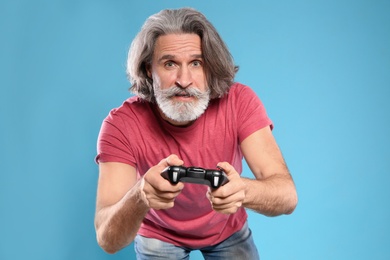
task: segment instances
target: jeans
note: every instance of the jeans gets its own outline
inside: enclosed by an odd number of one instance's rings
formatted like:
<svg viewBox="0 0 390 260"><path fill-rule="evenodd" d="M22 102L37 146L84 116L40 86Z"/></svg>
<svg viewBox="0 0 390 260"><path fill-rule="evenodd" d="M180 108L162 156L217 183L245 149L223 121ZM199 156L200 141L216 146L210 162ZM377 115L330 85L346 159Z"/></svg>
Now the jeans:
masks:
<svg viewBox="0 0 390 260"><path fill-rule="evenodd" d="M206 247L199 249L206 260L230 259L233 260L260 260L259 255L256 247L254 243L251 231L248 227L247 223L245 223L242 229L217 245ZM152 260L163 259L168 260L189 259L189 254L193 249L185 247L181 247L156 239L143 237L137 234L134 245L138 260Z"/></svg>

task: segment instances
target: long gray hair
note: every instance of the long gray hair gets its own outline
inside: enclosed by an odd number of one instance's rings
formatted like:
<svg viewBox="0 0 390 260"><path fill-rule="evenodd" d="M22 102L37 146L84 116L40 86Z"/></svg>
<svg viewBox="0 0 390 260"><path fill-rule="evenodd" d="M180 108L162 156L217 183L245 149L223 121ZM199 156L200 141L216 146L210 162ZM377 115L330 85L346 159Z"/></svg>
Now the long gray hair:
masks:
<svg viewBox="0 0 390 260"><path fill-rule="evenodd" d="M191 8L182 8L180 9L167 9L151 16L146 20L140 31L132 42L128 55L127 66L127 75L131 83L130 91L148 101L154 101L154 95L152 78L148 77L146 68L152 61L153 54L156 40L159 36L168 34L193 33L199 35L201 39L201 45L205 68L205 72L211 98L217 98L222 96L228 91L234 80L235 75L238 70L238 66L235 66L233 59L227 47L215 28L206 18L203 14Z"/></svg>

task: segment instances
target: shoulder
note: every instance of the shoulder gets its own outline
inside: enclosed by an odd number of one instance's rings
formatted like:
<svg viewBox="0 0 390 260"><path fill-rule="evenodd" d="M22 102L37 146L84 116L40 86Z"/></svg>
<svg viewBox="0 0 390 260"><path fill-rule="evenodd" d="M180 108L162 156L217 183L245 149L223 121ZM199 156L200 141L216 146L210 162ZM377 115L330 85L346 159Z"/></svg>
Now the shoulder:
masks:
<svg viewBox="0 0 390 260"><path fill-rule="evenodd" d="M246 85L237 82L232 85L231 86L228 92L222 97L220 99L223 104L225 102L232 105L239 106L242 104L246 104L250 102L253 102L253 100L259 100L259 98L253 89Z"/></svg>
<svg viewBox="0 0 390 260"><path fill-rule="evenodd" d="M138 117L138 115L148 113L146 112L150 110L150 103L142 99L137 96L134 96L127 99L123 102L121 106L114 108L111 110L106 118L106 120L110 121L119 118L123 119L127 118L131 118Z"/></svg>
<svg viewBox="0 0 390 260"><path fill-rule="evenodd" d="M121 106L112 109L104 119L102 125L102 130L112 130L129 133L135 131L134 129L143 126L147 125L150 120L154 117L154 114L150 103L140 98L135 96L127 99L123 102Z"/></svg>
<svg viewBox="0 0 390 260"><path fill-rule="evenodd" d="M227 94L228 97L231 98L237 98L244 99L248 97L252 97L257 95L256 94L253 89L248 86L241 83L235 82L230 88Z"/></svg>

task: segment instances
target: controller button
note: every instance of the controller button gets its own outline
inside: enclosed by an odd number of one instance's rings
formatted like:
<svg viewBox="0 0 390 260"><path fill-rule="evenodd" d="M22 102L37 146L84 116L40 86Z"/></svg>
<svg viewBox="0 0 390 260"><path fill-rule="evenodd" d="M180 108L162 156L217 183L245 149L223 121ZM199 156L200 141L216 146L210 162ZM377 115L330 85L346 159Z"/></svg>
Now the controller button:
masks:
<svg viewBox="0 0 390 260"><path fill-rule="evenodd" d="M173 176L173 182L177 182L178 176L178 172L176 171L174 171L173 174L172 178Z"/></svg>
<svg viewBox="0 0 390 260"><path fill-rule="evenodd" d="M219 177L218 176L214 176L214 186L217 187L219 182Z"/></svg>

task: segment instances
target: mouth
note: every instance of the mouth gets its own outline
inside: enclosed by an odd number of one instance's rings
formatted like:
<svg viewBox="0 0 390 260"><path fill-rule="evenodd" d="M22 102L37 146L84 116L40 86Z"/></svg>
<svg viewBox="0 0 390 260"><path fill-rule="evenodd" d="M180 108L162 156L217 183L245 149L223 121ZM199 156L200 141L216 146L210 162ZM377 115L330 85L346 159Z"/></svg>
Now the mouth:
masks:
<svg viewBox="0 0 390 260"><path fill-rule="evenodd" d="M193 87L184 89L174 86L165 90L162 90L162 94L165 98L177 100L190 101L200 99L202 96L202 91L198 90Z"/></svg>
<svg viewBox="0 0 390 260"><path fill-rule="evenodd" d="M170 97L173 98L181 100L186 100L194 98L194 96L187 92L183 91L176 93Z"/></svg>
<svg viewBox="0 0 390 260"><path fill-rule="evenodd" d="M175 94L176 97L190 97L193 95L189 95L191 94L184 92L179 93Z"/></svg>

